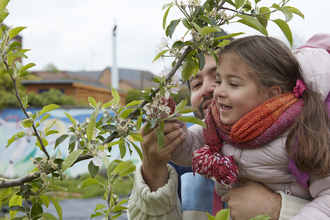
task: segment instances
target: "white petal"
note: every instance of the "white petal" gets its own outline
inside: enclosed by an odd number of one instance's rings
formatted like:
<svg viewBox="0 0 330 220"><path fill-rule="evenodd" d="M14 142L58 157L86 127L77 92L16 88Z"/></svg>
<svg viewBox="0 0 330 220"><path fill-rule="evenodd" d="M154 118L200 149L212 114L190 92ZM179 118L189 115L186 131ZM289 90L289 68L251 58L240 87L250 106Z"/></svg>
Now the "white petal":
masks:
<svg viewBox="0 0 330 220"><path fill-rule="evenodd" d="M92 160L95 166L101 167L102 165L102 161L101 157L97 156L92 159Z"/></svg>

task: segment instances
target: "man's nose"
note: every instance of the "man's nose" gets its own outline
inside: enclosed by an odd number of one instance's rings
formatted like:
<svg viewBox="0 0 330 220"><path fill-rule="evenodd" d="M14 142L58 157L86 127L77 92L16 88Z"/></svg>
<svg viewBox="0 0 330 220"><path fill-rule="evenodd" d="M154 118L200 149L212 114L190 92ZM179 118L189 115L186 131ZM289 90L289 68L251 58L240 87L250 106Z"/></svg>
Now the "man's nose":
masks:
<svg viewBox="0 0 330 220"><path fill-rule="evenodd" d="M216 86L216 84L212 81L205 81L203 84L201 94L202 97L208 96L212 94L213 94L214 90Z"/></svg>

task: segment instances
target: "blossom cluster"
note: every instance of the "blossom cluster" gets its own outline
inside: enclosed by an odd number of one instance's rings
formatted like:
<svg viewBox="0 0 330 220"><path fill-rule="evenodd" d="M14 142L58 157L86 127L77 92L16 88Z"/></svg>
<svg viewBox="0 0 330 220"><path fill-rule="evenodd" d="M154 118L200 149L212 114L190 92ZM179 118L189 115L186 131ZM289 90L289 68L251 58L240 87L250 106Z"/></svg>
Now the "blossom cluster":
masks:
<svg viewBox="0 0 330 220"><path fill-rule="evenodd" d="M155 97L153 97L153 102L151 103L147 103L143 108L147 114L145 115L151 119L165 118L171 114L173 113L171 108L168 105L169 101L157 93Z"/></svg>
<svg viewBox="0 0 330 220"><path fill-rule="evenodd" d="M226 14L224 9L217 11L218 10L211 11L213 12L209 15L213 18L216 19L228 20L232 17L231 16Z"/></svg>
<svg viewBox="0 0 330 220"><path fill-rule="evenodd" d="M49 160L45 157L42 158L42 159L38 161L38 160L31 158L30 159L38 170L47 169L47 170L51 169L55 170L58 169L58 164L53 161L55 160L51 157Z"/></svg>

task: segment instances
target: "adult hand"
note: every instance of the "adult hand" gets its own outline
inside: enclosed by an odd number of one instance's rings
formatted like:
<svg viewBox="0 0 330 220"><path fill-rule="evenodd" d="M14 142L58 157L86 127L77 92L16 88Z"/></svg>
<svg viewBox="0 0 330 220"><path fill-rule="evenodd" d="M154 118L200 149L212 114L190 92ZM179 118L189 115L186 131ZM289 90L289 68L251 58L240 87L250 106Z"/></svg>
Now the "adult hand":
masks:
<svg viewBox="0 0 330 220"><path fill-rule="evenodd" d="M151 191L155 191L166 184L168 179L167 163L169 162L171 156L171 152L184 140L185 136L184 131L181 129L179 124L174 122L168 122L170 123L165 123L163 131L165 135L164 142L164 146L159 150L157 150L158 146L158 142L156 136L155 129L150 130L148 134L145 134L143 126L140 133L143 137L145 142L141 144L143 154L142 169L142 174L144 179L146 183L149 187ZM159 130L159 127L154 128Z"/></svg>
<svg viewBox="0 0 330 220"><path fill-rule="evenodd" d="M222 197L222 201L227 202L231 217L234 220L245 220L250 219L259 215L268 215L275 220L279 218L281 207L281 196L271 191L264 185L260 183L249 180L244 179L242 185L231 190L224 196Z"/></svg>

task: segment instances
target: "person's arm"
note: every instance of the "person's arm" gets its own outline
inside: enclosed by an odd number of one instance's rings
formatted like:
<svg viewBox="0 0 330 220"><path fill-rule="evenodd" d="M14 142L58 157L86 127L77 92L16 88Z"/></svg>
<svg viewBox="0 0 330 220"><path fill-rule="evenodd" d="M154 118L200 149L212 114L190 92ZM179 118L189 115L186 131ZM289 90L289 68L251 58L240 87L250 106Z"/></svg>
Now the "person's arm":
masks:
<svg viewBox="0 0 330 220"><path fill-rule="evenodd" d="M142 169L142 173L144 180L149 187L151 191L155 191L166 184L168 179L168 175L167 164L171 157L171 152L185 139L185 134L178 123L165 123L163 131L165 135L164 141L164 145L162 149L158 150L158 142L156 136L155 131L153 130L147 134L144 133L144 126L141 130L141 134L145 142L141 144L143 154Z"/></svg>
<svg viewBox="0 0 330 220"><path fill-rule="evenodd" d="M167 164L169 162L173 149L185 138L184 133L176 123L165 123L163 131L165 134L164 147L158 151L158 142L154 130L152 130L147 134L144 133L144 128L141 129L141 134L143 137L145 142L141 144L143 155L143 161L137 168L135 174L135 179L133 188L128 205L128 215L130 220L157 219L181 219L182 215L181 205L178 198L177 189L178 177L174 168Z"/></svg>
<svg viewBox="0 0 330 220"><path fill-rule="evenodd" d="M182 211L181 206L176 189L177 189L177 183L178 177L176 172L174 168L169 165L166 165L168 169L168 175L169 177L165 185L152 192L149 187L145 182L143 178L141 170L142 164L138 165L135 173L135 177L133 189L130 197L128 203L128 219L133 220L141 220L174 219L178 220L182 219Z"/></svg>
<svg viewBox="0 0 330 220"><path fill-rule="evenodd" d="M293 196L280 192L274 193L261 183L252 181L247 179L243 185L230 190L227 194L222 197L222 201L227 202L230 209L232 219L238 220L245 219L249 219L255 217L259 215L269 215L271 219L278 220L285 220L289 219L297 214L302 207L309 201Z"/></svg>

